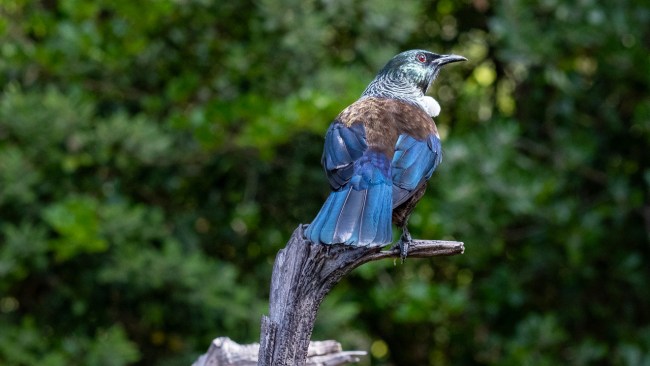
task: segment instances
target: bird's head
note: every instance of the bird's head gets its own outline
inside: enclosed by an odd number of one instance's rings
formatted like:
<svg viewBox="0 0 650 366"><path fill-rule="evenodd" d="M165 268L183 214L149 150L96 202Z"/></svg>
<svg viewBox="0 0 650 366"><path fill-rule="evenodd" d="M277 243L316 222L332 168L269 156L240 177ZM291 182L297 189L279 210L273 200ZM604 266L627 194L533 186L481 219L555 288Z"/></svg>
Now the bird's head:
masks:
<svg viewBox="0 0 650 366"><path fill-rule="evenodd" d="M451 54L449 55L441 55L424 50L410 50L401 53L395 56L382 68L363 94L365 96L391 97L405 99L424 95L439 73L442 67L447 64L460 61L467 61L465 57Z"/></svg>

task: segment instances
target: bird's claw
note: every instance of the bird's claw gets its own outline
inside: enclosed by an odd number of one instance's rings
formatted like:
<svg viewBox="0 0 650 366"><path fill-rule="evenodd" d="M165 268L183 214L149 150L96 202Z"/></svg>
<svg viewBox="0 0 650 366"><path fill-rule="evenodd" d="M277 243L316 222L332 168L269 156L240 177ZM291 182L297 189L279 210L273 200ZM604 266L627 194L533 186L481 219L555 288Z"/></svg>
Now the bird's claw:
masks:
<svg viewBox="0 0 650 366"><path fill-rule="evenodd" d="M401 263L403 264L408 254L409 244L410 246L410 241L408 241L400 240L398 244L399 244L400 254Z"/></svg>
<svg viewBox="0 0 650 366"><path fill-rule="evenodd" d="M405 227L399 241L394 244L391 248L392 249L399 248L400 254L401 263L403 264L408 254L409 247L412 242L412 238L410 234L406 228Z"/></svg>
<svg viewBox="0 0 650 366"><path fill-rule="evenodd" d="M400 254L401 262L403 263L407 256L409 247L412 242L412 238L408 230L407 230L405 226L399 242Z"/></svg>

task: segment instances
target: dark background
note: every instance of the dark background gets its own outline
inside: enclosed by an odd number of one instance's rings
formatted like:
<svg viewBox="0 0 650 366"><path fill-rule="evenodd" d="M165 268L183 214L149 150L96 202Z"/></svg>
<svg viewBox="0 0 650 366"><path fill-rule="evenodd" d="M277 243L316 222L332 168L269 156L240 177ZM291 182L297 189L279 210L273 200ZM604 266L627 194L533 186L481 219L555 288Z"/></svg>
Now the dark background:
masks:
<svg viewBox="0 0 650 366"><path fill-rule="evenodd" d="M467 253L458 257L374 263L361 267L336 287L321 308L313 339L338 339L346 349L369 350L366 365L650 365L650 6L647 1L425 1L261 0L255 1L133 0L3 0L0 4L0 363L4 365L189 365L218 336L228 336L241 343L258 341L260 316L266 312L270 273L275 253L284 246L295 226L313 219L329 190L320 163L324 131L338 112L356 99L377 71L393 55L410 47L463 55L471 61L447 66L430 92L443 106L437 122L443 139L444 160L410 222L415 238L464 240Z"/></svg>

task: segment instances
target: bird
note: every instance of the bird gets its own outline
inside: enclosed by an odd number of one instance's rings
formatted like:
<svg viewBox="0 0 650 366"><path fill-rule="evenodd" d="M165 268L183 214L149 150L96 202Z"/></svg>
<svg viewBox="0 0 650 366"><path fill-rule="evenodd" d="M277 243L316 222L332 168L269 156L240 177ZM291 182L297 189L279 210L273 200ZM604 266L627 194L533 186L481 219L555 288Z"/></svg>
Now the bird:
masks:
<svg viewBox="0 0 650 366"><path fill-rule="evenodd" d="M429 180L442 159L442 150L440 137L433 119L440 113L440 105L434 98L425 95L444 65L468 60L462 56L451 54L438 54L425 50L415 49L402 52L390 59L365 89L360 98L343 110L331 123L326 133L321 163L330 185L331 192L316 216L304 231L304 235L311 243L328 245L341 244L358 247L382 247L392 243L392 223L401 228L402 234L395 246L399 247L402 260L407 256L412 239L407 226L409 216L425 192Z"/></svg>

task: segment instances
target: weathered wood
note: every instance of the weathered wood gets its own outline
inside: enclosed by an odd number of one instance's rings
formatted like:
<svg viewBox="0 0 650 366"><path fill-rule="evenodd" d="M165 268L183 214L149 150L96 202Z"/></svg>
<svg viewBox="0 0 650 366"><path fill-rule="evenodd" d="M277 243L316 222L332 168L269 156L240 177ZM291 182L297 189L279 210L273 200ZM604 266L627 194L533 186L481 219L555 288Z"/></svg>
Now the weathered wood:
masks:
<svg viewBox="0 0 650 366"><path fill-rule="evenodd" d="M286 247L279 251L275 261L271 283L269 315L262 318L258 366L305 366L311 334L318 309L324 297L341 278L360 265L375 260L400 257L400 252L398 248L382 251L380 247L353 247L346 245L327 245L313 244L304 238L302 224L294 232ZM414 240L409 249L408 258L419 258L463 254L464 244L460 242L432 240Z"/></svg>
<svg viewBox="0 0 650 366"><path fill-rule="evenodd" d="M256 343L244 345L239 344L226 337L221 337L213 340L213 341L207 352L196 360L192 366L254 366L258 364L258 360L259 344ZM360 351L343 351L339 342L329 340L328 341L310 342L308 351L306 365L311 366L337 366L360 361L358 357L366 355L366 352Z"/></svg>

